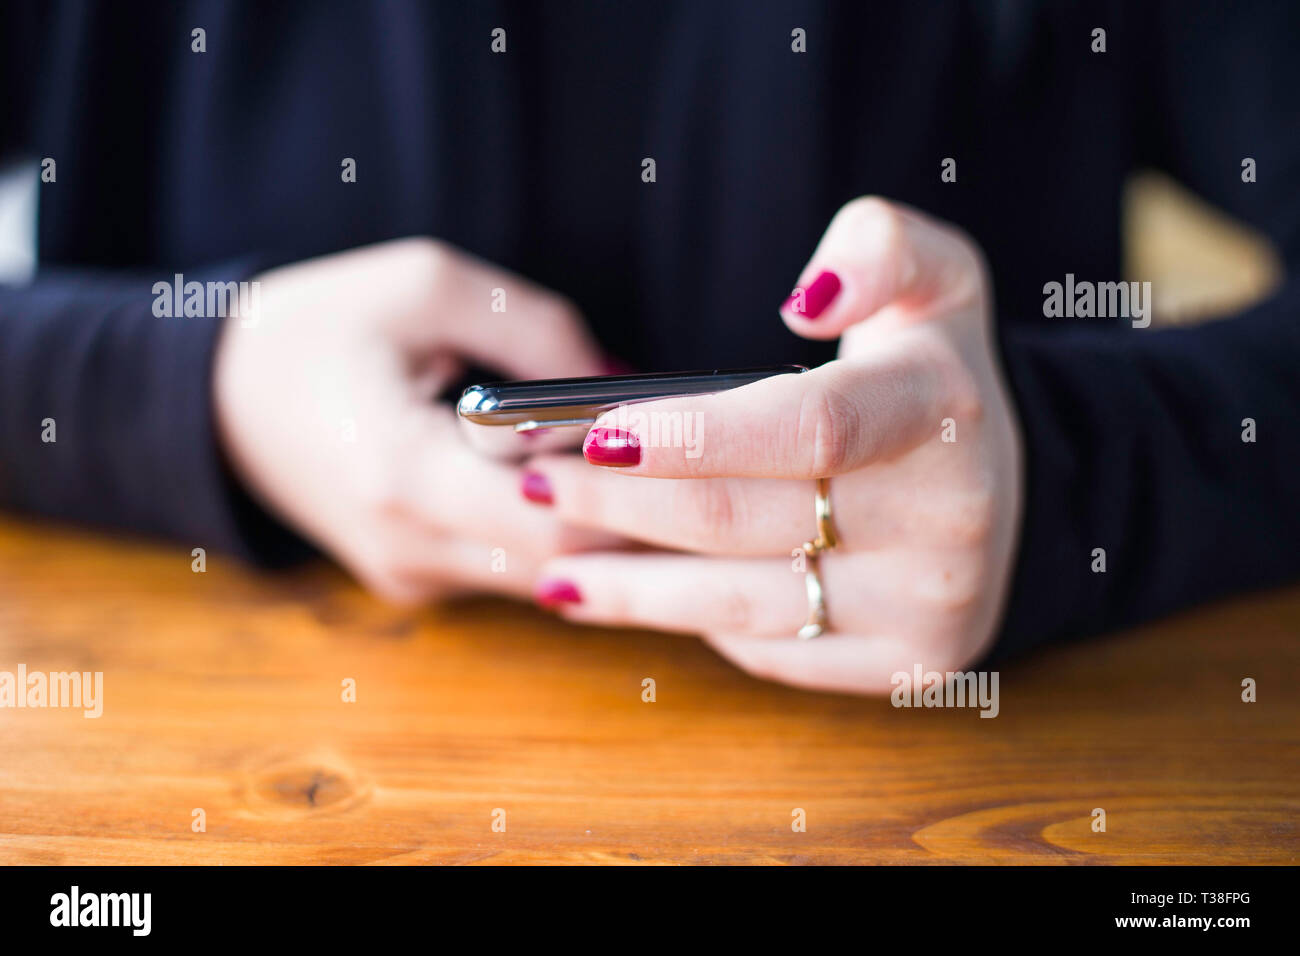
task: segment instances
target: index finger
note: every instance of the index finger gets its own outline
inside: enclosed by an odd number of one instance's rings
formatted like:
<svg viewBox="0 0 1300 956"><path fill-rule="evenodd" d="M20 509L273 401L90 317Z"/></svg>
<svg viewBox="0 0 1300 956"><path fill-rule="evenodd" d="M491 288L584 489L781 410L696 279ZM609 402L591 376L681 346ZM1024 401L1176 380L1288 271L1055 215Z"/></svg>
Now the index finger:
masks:
<svg viewBox="0 0 1300 956"><path fill-rule="evenodd" d="M907 337L900 335L895 343L871 356L836 360L804 374L775 376L743 387L707 396L680 398L622 406L602 416L589 431L582 450L588 462L648 477L767 477L795 479L829 477L898 455L937 433L949 392L941 367L922 350L904 348Z"/></svg>

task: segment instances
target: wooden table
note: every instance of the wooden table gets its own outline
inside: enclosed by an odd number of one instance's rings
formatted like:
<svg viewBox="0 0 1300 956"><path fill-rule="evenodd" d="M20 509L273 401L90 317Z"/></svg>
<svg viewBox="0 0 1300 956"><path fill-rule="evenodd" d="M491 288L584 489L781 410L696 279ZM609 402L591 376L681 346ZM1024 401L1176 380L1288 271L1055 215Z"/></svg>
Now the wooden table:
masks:
<svg viewBox="0 0 1300 956"><path fill-rule="evenodd" d="M1294 863L1299 845L1300 589L1254 596L1134 633L1050 651L1001 672L1001 715L981 720L973 710L894 710L886 700L819 695L766 684L739 673L691 637L573 628L528 607L484 601L419 612L384 607L325 566L278 577L254 574L210 555L206 573L193 573L189 549L109 539L8 519L0 523L0 670L104 672L104 708L99 720L63 709L0 709L0 863L940 863ZM1258 703L1241 702L1242 678L1258 681ZM1101 806L1107 813L1106 833L1093 833L1091 812ZM642 702L644 677L656 680L657 701ZM791 830L795 808L806 812L807 832ZM347 679L355 680L356 702L342 700ZM497 810L504 811L505 832L492 829Z"/></svg>

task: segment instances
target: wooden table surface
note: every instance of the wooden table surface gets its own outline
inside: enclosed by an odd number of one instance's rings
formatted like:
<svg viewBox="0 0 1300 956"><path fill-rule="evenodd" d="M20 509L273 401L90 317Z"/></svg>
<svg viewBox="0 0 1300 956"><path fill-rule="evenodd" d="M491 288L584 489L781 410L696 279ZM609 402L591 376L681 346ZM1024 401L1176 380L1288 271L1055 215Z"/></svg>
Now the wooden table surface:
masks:
<svg viewBox="0 0 1300 956"><path fill-rule="evenodd" d="M188 549L112 539L7 519L0 523L0 671L103 671L103 716L92 720L67 709L0 709L0 863L940 863L1295 863L1300 845L1300 589L1259 595L1198 611L1149 629L1047 652L1001 672L1001 716L981 720L973 710L892 709L887 700L818 695L763 683L739 673L691 637L575 628L522 605L484 601L419 612L383 607L325 566L277 577L253 574L210 554L206 573L193 573ZM1258 703L1241 702L1242 678L1258 681ZM1105 834L1090 827L1096 806L1107 811ZM646 676L656 681L656 702L641 701ZM806 812L807 832L792 831L794 809ZM355 680L356 703L342 700L346 679ZM492 830L496 810L504 810L505 832ZM206 829L191 825L201 807Z"/></svg>

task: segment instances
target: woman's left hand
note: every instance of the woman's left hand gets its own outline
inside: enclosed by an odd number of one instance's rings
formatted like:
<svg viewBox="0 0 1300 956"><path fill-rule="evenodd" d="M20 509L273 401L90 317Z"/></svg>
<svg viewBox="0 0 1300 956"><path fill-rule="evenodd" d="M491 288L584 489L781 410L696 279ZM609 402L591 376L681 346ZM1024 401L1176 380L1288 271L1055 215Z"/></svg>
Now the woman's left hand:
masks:
<svg viewBox="0 0 1300 956"><path fill-rule="evenodd" d="M995 356L988 275L979 248L959 230L898 204L868 197L850 202L835 217L781 314L792 331L812 339L841 338L838 359L802 375L780 375L728 393L627 406L595 423L583 448L587 460L546 455L530 463L532 498L549 498L564 521L638 539L665 549L555 557L544 566L536 597L571 620L702 633L716 649L751 674L812 689L888 693L892 673L914 669L948 671L968 666L986 650L997 628L1009 581L1021 512L1021 442L1012 403ZM808 613L801 545L815 537L814 479L828 476L839 545L819 559L830 626L822 636L807 641L795 638Z"/></svg>

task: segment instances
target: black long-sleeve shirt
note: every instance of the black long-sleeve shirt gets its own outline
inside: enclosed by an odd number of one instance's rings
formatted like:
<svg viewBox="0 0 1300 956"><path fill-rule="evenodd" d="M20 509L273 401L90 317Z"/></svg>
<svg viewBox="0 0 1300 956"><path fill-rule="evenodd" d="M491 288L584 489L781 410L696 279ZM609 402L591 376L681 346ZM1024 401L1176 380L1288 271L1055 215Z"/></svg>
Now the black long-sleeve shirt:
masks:
<svg viewBox="0 0 1300 956"><path fill-rule="evenodd" d="M1300 7L1291 3L1110 2L1085 5L1018 0L953 3L571 2L167 3L47 2L7 4L0 14L0 149L5 159L56 160L57 179L39 186L39 272L33 284L0 288L0 503L28 512L154 532L272 564L302 553L297 539L252 505L224 470L213 432L209 381L216 320L154 317L152 283L185 277L238 279L266 267L411 233L435 235L563 292L580 304L606 348L648 370L826 361L835 346L793 337L774 314L838 206L862 193L899 199L963 226L985 248L993 273L1000 343L1028 445L1026 516L1001 649L1125 626L1209 597L1300 577L1300 329L1300 56ZM1268 235L1282 252L1288 277L1277 295L1244 313L1192 329L1136 330L1123 320L1045 318L1044 283L1120 279L1120 185L1130 171L1157 166ZM1107 549L1107 573L1092 572L1095 547ZM1242 182L1243 158L1256 160L1257 182ZM1242 442L1243 418L1256 420L1257 441ZM57 442L41 441L45 418L57 421ZM342 181L343 159L356 160L356 183ZM493 52L493 29L505 29L506 52ZM940 176L947 158L957 161L955 183ZM655 159L655 182L643 181L643 159ZM206 52L194 52L194 29L203 28Z"/></svg>

